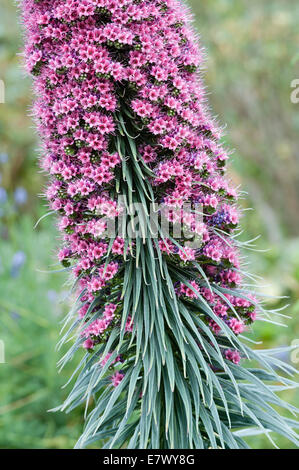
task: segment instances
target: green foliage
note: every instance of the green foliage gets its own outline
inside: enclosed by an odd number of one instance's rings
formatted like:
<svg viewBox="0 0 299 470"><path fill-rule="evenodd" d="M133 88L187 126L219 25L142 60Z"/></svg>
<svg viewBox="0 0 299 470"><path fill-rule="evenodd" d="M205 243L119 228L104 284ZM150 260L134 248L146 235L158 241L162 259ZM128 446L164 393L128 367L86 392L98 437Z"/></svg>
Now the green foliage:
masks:
<svg viewBox="0 0 299 470"><path fill-rule="evenodd" d="M293 104L290 99L292 81L299 76L299 62L293 61L297 53L299 4L296 0L262 0L211 0L203 1L191 0L191 6L196 15L198 29L202 40L207 49L207 83L211 94L209 98L211 106L222 122L226 123L229 142L235 150L233 169L243 181L243 189L248 191L247 204L249 200L259 214L247 215L248 227L254 236L262 230L272 242L279 243L283 232L293 236L298 236L298 225L292 215L299 210L299 182L297 137L299 130L299 120L298 105Z"/></svg>
<svg viewBox="0 0 299 470"><path fill-rule="evenodd" d="M25 215L9 232L9 238L0 240L0 317L0 337L5 345L5 363L0 365L0 448L68 448L74 445L74 438L79 431L73 421L77 416L68 419L62 414L54 415L46 411L64 398L64 392L60 389L70 372L69 368L62 376L58 376L56 363L58 359L55 349L61 316L66 305L59 302L66 296L60 289L65 277L60 274L46 274L39 271L48 270L53 261L51 255L56 234L51 222L43 223L43 231L34 231L32 219ZM12 271L13 256L20 251L26 256L25 264L16 272Z"/></svg>

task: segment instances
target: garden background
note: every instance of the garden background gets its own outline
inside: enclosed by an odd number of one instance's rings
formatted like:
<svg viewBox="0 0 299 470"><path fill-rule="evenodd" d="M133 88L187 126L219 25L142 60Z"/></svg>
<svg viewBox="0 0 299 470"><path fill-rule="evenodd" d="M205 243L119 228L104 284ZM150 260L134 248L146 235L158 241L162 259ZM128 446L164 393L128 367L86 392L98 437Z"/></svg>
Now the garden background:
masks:
<svg viewBox="0 0 299 470"><path fill-rule="evenodd" d="M189 0L195 15L195 21L207 53L205 80L208 88L211 107L221 123L227 123L227 144L234 150L230 172L234 180L248 195L241 203L246 210L243 220L244 236L249 239L261 234L256 247L266 251L246 253L253 272L263 276L261 291L274 296L289 296L287 328L266 323L255 325L251 339L264 341L260 348L290 345L294 341L299 342L299 299L299 145L299 105L291 102L291 82L299 76L298 33L299 3L295 0ZM35 230L34 224L47 210L44 200L38 196L43 190L46 181L37 166L38 142L29 113L32 99L30 79L24 76L21 66L22 31L15 2L11 0L0 0L0 78L5 83L6 103L0 105L0 338L5 344L5 363L0 364L0 448L71 448L80 434L83 423L80 410L69 415L48 413L47 410L59 404L67 393L60 387L69 379L70 369L57 373L56 365L59 355L55 350L59 332L59 323L69 304L65 273L48 273L56 269L55 251L59 241L53 216L43 219ZM264 437L249 438L250 445L255 448L272 447ZM292 391L284 393L288 400L299 405L299 397ZM277 444L283 448L290 446L284 438L276 438ZM279 307L283 301L273 299L268 302L274 308ZM291 357L299 363L298 351ZM284 354L284 360L291 361L290 354Z"/></svg>

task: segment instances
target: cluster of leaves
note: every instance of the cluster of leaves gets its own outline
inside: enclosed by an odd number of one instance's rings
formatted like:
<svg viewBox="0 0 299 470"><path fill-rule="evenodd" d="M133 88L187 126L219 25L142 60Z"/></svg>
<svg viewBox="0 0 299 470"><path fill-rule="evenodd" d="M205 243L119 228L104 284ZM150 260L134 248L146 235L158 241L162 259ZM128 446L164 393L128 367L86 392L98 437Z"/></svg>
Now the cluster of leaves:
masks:
<svg viewBox="0 0 299 470"><path fill-rule="evenodd" d="M173 286L180 281L192 289L190 278L197 278L199 270L202 277L200 283L222 297L227 290L208 282L199 265L182 269L162 257L159 248L152 245L152 240L139 237L133 240L127 240L128 245L135 243L135 256L128 259L124 265L123 277L118 288L122 290L123 308L121 326L113 329L107 342L90 354L86 353L75 372L77 376L71 392L63 405L58 408L69 412L82 403L86 404L86 422L84 431L76 447L84 447L100 440L102 448L228 448L247 448L244 436L263 433L271 439L271 432L277 432L297 444L297 434L291 429L297 426L296 420L283 418L271 405L276 405L295 414L296 408L280 399L275 392L295 387L295 383L289 378L282 377L277 373L278 369L291 376L296 372L294 368L277 359L274 351L254 351L245 344L244 339L235 336L225 323L216 316L206 300L197 293L197 298L188 300L177 297ZM129 116L123 116L119 121L121 125L121 151L128 157L122 159L122 178L119 184L128 201L142 202L146 208L155 199L141 159L137 153L131 129L127 132ZM76 312L80 305L79 300L66 319L70 326L61 340L60 345L68 341L75 331L76 341L60 362L61 368L67 363L81 345L80 332L87 326L78 320ZM127 356L126 364L120 367L125 377L115 389L109 387L109 369L118 354ZM224 359L221 350L230 347L240 350L244 356L263 368L238 366ZM217 338L206 325L206 317L219 323L224 333ZM125 336L125 324L130 315L135 325L131 337ZM230 293L247 299L248 291L230 289ZM110 350L114 352L102 368L99 362ZM98 296L90 310L102 300Z"/></svg>

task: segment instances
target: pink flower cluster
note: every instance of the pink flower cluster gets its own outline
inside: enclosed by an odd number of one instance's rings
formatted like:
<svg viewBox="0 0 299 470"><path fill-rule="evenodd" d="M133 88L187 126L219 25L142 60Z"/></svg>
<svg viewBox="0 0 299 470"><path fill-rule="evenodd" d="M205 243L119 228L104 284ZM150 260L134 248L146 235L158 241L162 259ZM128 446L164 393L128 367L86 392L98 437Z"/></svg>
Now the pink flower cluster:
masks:
<svg viewBox="0 0 299 470"><path fill-rule="evenodd" d="M225 175L225 163L229 156L220 141L221 131L210 114L206 102L204 87L197 72L203 63L203 52L198 46L187 8L179 0L23 0L23 15L27 33L25 56L27 70L35 76L35 90L38 97L34 106L34 113L43 144L42 168L52 176L46 194L51 208L61 215L59 227L63 234L64 245L58 257L65 266L72 266L82 294L80 316L84 319L96 295L103 294L108 300L110 287L117 278L123 260L125 241L120 236L114 240L111 261L105 266L109 243L105 237L107 219L116 219L120 214L114 191L116 173L121 163L119 149L115 142L119 134L115 111L122 111L120 103L124 104L133 115L140 134L136 141L139 154L156 176L151 180L158 204L162 202L170 222L181 222L202 238L202 247L196 250L187 247L180 249L168 240L159 240L159 246L165 256L170 256L178 263L192 265L193 260L201 263L209 280L225 288L238 287L242 282L238 250L229 236L238 224L237 192ZM224 318L230 328L238 335L255 318L254 304L232 295L229 301L242 319L238 319L230 306L221 299L205 292L192 280L193 285L210 303L216 314ZM113 319L105 314L85 329L85 347L92 348L99 336L108 329ZM183 209L185 203L202 204L203 220L199 223ZM197 295L187 285L175 286L179 295L193 298ZM119 375L112 380L116 385L121 380ZM132 325L127 323L127 331L132 331ZM212 321L210 327L216 332L216 327Z"/></svg>
<svg viewBox="0 0 299 470"><path fill-rule="evenodd" d="M105 332L106 332L109 327L112 323L115 316L115 311L118 305L112 304L107 304L104 308L102 316L98 318L89 324L87 328L82 332L82 336L91 340L93 344L91 345L90 341L85 342L85 346L87 349L91 349L100 336Z"/></svg>
<svg viewBox="0 0 299 470"><path fill-rule="evenodd" d="M235 350L231 350L230 349L226 350L224 354L225 354L226 359L236 364L240 364L239 363L241 359L239 352Z"/></svg>
<svg viewBox="0 0 299 470"><path fill-rule="evenodd" d="M124 378L124 374L118 371L111 377L111 381L114 387L117 387L123 379Z"/></svg>
<svg viewBox="0 0 299 470"><path fill-rule="evenodd" d="M112 355L112 353L110 351L100 362L100 364L103 368L111 357ZM111 366L118 362L122 362L122 357L120 355L115 358L115 359L110 362Z"/></svg>

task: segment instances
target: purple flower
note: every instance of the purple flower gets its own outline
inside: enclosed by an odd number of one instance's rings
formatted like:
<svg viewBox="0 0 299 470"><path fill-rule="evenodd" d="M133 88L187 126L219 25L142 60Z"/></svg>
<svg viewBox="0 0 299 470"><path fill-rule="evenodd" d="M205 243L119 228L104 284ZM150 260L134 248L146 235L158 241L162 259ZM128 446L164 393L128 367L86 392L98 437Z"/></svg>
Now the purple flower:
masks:
<svg viewBox="0 0 299 470"><path fill-rule="evenodd" d="M7 163L8 159L8 154L3 152L1 153L0 154L0 164L4 164Z"/></svg>
<svg viewBox="0 0 299 470"><path fill-rule="evenodd" d="M12 259L11 268L10 272L12 277L14 278L19 276L20 270L24 264L26 260L26 255L23 251L19 251L15 253Z"/></svg>
<svg viewBox="0 0 299 470"><path fill-rule="evenodd" d="M0 204L5 204L7 200L7 192L4 188L0 187Z"/></svg>
<svg viewBox="0 0 299 470"><path fill-rule="evenodd" d="M14 193L14 197L16 204L21 206L22 205L26 204L28 198L28 194L26 189L22 187L17 187Z"/></svg>

